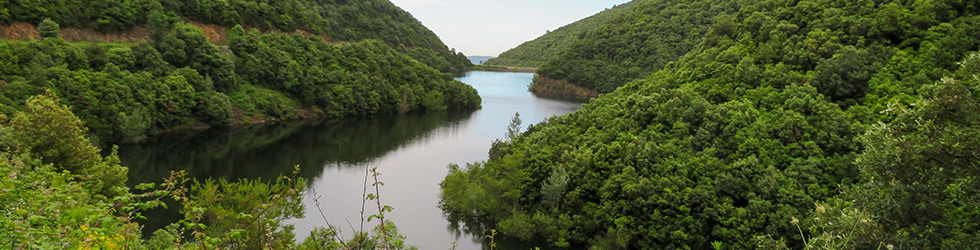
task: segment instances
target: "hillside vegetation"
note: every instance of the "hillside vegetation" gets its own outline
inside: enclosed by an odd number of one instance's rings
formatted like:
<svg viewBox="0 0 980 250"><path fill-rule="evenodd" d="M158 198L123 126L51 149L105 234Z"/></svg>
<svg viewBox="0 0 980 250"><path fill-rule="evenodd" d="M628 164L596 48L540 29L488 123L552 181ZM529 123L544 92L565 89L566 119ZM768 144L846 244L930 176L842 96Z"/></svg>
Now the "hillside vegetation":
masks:
<svg viewBox="0 0 980 250"><path fill-rule="evenodd" d="M606 93L610 92L630 81L644 77L662 68L694 48L700 41L717 18L734 13L738 6L736 1L724 0L640 0L633 9L618 16L605 25L586 32L584 37L576 41L556 57L539 67L539 73L542 77L554 79L564 79L576 85Z"/></svg>
<svg viewBox="0 0 980 250"><path fill-rule="evenodd" d="M980 96L978 44L980 5L970 1L909 1L769 0L759 1L684 1L670 6L704 4L700 12L672 15L677 19L694 18L684 35L617 43L616 34L629 34L630 27L606 28L625 32L592 32L578 44L595 44L591 53L577 53L608 78L627 82L628 74L647 75L593 101L571 115L552 118L493 145L487 161L452 167L442 185L442 207L451 217L479 230L493 227L506 236L524 239L545 239L556 246L585 245L600 249L726 249L775 248L878 249L975 248L980 219L977 163L980 150ZM598 63L611 55L641 55L625 49L676 51L690 44L690 51L663 68L627 70L617 63ZM654 12L633 11L633 17L651 22L673 22ZM636 65L656 65L657 58ZM700 24L710 27L700 34Z"/></svg>
<svg viewBox="0 0 980 250"><path fill-rule="evenodd" d="M261 34L256 30L246 31L238 25L230 31L227 51L206 40L200 29L180 22L173 16L154 10L148 19L151 41L127 44L68 43L57 37L58 24L48 20L39 25L40 33L48 37L40 40L0 42L0 54L6 59L0 68L0 104L0 113L9 114L21 110L27 97L50 91L63 99L84 122L98 140L112 142L140 140L144 135L176 128L207 125L218 126L273 120L360 115L448 109L474 109L480 106L479 97L474 89L400 52L383 42L372 40L343 44L327 43L316 37L304 37L300 35Z"/></svg>
<svg viewBox="0 0 980 250"><path fill-rule="evenodd" d="M215 24L230 28L236 25L268 31L275 30L289 32L300 30L316 35L322 35L333 41L348 41L353 42L371 39L380 40L420 61L444 72L460 73L466 70L470 65L464 56L448 49L437 36L408 13L386 0L339 1L335 0L320 1L302 0L269 1L247 0L217 1L195 0L141 0L129 1L107 0L84 1L72 0L15 0L0 2L0 24L19 22L37 24L48 18L66 27L81 28L91 28L103 33L115 33L126 32L147 23L151 11L159 11L200 23Z"/></svg>
<svg viewBox="0 0 980 250"><path fill-rule="evenodd" d="M516 67L525 67L536 68L547 62L555 59L583 36L587 32L601 26L611 19L615 18L623 13L630 11L639 1L633 1L625 4L618 5L589 17L580 20L548 32L544 35L533 40L525 42L518 46L502 53L497 57L487 61L482 65L491 66Z"/></svg>

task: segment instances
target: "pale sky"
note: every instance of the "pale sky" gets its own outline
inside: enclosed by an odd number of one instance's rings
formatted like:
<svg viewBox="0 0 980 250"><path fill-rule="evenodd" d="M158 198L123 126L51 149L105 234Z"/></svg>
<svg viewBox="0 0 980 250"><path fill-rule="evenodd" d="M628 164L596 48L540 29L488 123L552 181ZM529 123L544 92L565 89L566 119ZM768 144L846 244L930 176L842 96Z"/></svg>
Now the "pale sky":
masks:
<svg viewBox="0 0 980 250"><path fill-rule="evenodd" d="M545 34L549 30L553 30L570 23L592 15L612 6L629 2L629 0L390 0L395 4L410 13L438 35L445 44L451 48L455 48L468 56L496 56L502 52Z"/></svg>

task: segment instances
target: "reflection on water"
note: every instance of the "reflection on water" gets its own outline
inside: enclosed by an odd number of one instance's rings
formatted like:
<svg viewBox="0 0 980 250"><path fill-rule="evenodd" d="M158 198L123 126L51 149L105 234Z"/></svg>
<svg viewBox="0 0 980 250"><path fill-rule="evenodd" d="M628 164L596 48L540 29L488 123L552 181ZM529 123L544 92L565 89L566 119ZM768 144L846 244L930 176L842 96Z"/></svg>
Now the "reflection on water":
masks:
<svg viewBox="0 0 980 250"><path fill-rule="evenodd" d="M310 186L304 201L306 218L287 221L295 226L298 240L303 240L312 229L326 224L320 216L321 212L347 235L360 224L365 168L377 167L385 184L381 189L384 204L395 208L385 219L393 221L407 238L406 243L424 249L449 249L455 240L458 249L483 249L484 233L462 233L446 219L439 207L439 184L449 171L445 168L449 163L464 164L486 159L491 142L503 136L511 117L519 112L526 125L539 122L551 116L572 112L581 106L581 102L538 98L526 90L534 74L527 73L491 72L471 72L458 80L476 87L484 101L482 109L474 112L447 112L384 116L328 121L309 121L168 134L153 138L142 144L120 146L120 157L124 165L130 166L130 183L159 181L172 170L187 170L190 176L198 178L258 178L269 179L291 172L295 165L302 166L301 176L308 178ZM175 211L156 211L149 218L181 218ZM146 228L151 230L172 221L145 221ZM317 209L314 197L319 197L321 211ZM372 228L374 224L368 223L364 228Z"/></svg>
<svg viewBox="0 0 980 250"><path fill-rule="evenodd" d="M289 175L297 165L302 167L299 176L310 179L320 176L325 166L351 166L372 160L400 147L427 138L434 129L441 127L452 128L470 117L471 112L447 112L421 114L395 115L338 120L305 121L232 128L219 128L202 131L186 131L158 136L140 144L119 146L119 155L122 163L130 168L129 185L152 182L158 182L169 175L170 171L185 170L190 178L201 180L209 178L222 178L230 180L260 178L266 180L272 180L280 175ZM149 219L144 221L145 233L149 233L179 220L183 216L179 211L158 209L144 213Z"/></svg>
<svg viewBox="0 0 980 250"><path fill-rule="evenodd" d="M244 178L254 178L271 179L291 172L296 165L303 166L300 176L308 178L319 176L323 169L319 166L343 164L350 165L371 161L399 147L428 137L435 128L456 126L470 117L472 112L438 112L423 114L394 115L336 120L303 121L235 128L221 128L202 131L190 131L161 135L140 144L120 146L119 152L122 163L130 168L130 183L156 182L168 176L171 170L186 170L189 177L202 179L211 178L224 178L232 180Z"/></svg>

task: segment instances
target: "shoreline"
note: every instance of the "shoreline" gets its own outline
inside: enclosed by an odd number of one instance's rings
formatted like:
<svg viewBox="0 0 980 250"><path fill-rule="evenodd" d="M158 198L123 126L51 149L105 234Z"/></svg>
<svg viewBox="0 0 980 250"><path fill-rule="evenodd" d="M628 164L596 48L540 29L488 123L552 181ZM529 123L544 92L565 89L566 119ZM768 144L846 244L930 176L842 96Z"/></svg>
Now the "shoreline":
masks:
<svg viewBox="0 0 980 250"><path fill-rule="evenodd" d="M583 100L587 101L593 98L597 98L600 94L598 91L578 86L571 83L564 79L552 79L539 74L535 76L529 88L532 93L539 96L543 96L553 98L565 98Z"/></svg>

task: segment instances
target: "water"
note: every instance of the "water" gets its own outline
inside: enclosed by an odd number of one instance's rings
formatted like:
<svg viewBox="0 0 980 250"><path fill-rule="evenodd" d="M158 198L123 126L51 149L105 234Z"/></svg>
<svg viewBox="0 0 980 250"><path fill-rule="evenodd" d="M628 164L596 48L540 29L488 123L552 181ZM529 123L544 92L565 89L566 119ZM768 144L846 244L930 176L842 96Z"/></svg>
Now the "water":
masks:
<svg viewBox="0 0 980 250"><path fill-rule="evenodd" d="M382 202L395 209L385 217L397 225L401 233L407 237L406 243L424 249L449 249L455 241L458 249L483 249L483 235L468 235L452 228L439 207L439 184L448 172L446 166L452 163L463 164L485 160L492 141L503 137L512 116L519 112L525 125L539 122L550 116L572 112L581 106L581 102L537 98L526 90L533 77L532 73L486 72L476 71L456 79L476 87L483 99L483 109L473 112L444 112L347 119L339 121L312 121L168 134L153 138L142 144L122 146L119 154L124 165L130 166L131 183L158 181L172 170L187 170L190 176L200 178L256 178L269 179L291 172L294 165L300 165L303 170L300 175L309 179L310 186L305 199L306 218L288 220L294 226L298 240L303 240L313 228L326 225L314 201L314 195L318 196L323 213L332 224L340 228L345 236L350 237L353 228L360 228L362 196L366 168L377 167L380 173ZM146 222L149 229L169 222L166 218L179 218L174 211L162 211L152 216L166 219ZM376 204L368 203L365 214L377 213ZM364 229L373 228L374 223L368 223Z"/></svg>

